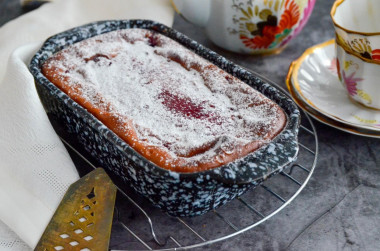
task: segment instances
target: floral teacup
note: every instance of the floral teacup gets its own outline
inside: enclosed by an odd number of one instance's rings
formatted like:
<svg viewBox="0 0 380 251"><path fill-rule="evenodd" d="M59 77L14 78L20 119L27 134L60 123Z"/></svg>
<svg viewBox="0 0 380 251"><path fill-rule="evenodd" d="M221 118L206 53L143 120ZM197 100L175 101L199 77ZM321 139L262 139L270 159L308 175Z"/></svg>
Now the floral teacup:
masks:
<svg viewBox="0 0 380 251"><path fill-rule="evenodd" d="M371 62L371 60L365 59L358 57L353 53L347 50L338 43L336 44L337 60L337 67L339 79L346 89L350 98L359 103L367 107L378 109L380 109L380 86L379 82L380 76L380 62Z"/></svg>
<svg viewBox="0 0 380 251"><path fill-rule="evenodd" d="M240 53L257 54L267 54L279 52L284 48L287 43L299 33L305 25L312 11L316 0L171 0L173 5L177 11L181 15L186 19L205 28L208 38L217 45L228 50Z"/></svg>
<svg viewBox="0 0 380 251"><path fill-rule="evenodd" d="M380 9L380 0L337 0L334 4L331 11L331 17L333 21L336 33L336 47L338 72L340 80L347 90L350 98L370 108L380 109L380 87L379 83L380 75L380 15L375 11Z"/></svg>
<svg viewBox="0 0 380 251"><path fill-rule="evenodd" d="M334 4L331 11L331 17L333 21L336 33L336 39L338 43L348 51L359 57L372 61L376 61L380 62L380 16L378 12L380 9L380 0L337 0Z"/></svg>

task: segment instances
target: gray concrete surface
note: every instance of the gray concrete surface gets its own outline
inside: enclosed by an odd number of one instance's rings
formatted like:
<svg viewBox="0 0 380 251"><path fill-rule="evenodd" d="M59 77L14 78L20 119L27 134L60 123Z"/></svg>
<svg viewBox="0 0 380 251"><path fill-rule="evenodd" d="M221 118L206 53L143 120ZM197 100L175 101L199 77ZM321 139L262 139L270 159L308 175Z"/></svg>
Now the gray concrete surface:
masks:
<svg viewBox="0 0 380 251"><path fill-rule="evenodd" d="M274 217L263 224L243 234L225 241L195 250L380 250L380 140L362 137L348 134L314 121L319 136L320 152L318 164L314 174L304 191L286 208ZM244 56L231 53L220 49L207 40L202 29L195 27L176 16L174 28L230 59L265 76L284 87L284 82L290 63L301 55L305 49L315 44L326 41L335 35L329 14L333 0L318 0L309 22L297 38L293 40L285 50L279 55L260 57ZM155 229L159 237L163 239L167 233L174 231L185 244L190 244L189 233L182 229L177 227L178 221L152 209L152 213L155 218ZM144 248L115 221L112 233L111 248L116 249L139 249ZM221 224L212 215L188 220L197 227L206 236L222 235L228 232L227 227ZM149 229L142 216L130 210L130 203L118 200L121 210L122 220L126 222L134 222L129 227L138 231L149 233ZM0 25L22 13L17 0L1 0L0 5L1 9ZM234 202L222 209L224 214L241 220L242 224L256 221L243 213L240 205ZM262 202L266 200L259 189L256 193L257 200ZM148 204L141 198L135 197L138 202L149 208ZM152 237L148 234L143 234L144 238L151 242ZM76 160L77 164L81 166L80 160Z"/></svg>

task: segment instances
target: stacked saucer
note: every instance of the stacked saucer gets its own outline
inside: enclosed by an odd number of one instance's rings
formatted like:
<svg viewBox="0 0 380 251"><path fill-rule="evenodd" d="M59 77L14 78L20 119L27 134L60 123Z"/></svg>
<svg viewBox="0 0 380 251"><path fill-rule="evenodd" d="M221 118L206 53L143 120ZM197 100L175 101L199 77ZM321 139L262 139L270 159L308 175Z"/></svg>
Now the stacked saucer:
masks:
<svg viewBox="0 0 380 251"><path fill-rule="evenodd" d="M295 102L310 115L317 120L328 125L346 132L358 135L371 137L380 138L380 111L365 107L349 99L346 91L339 80L336 66L335 47L335 41L331 40L326 42L312 47L306 50L302 56L291 64L286 81L287 86Z"/></svg>

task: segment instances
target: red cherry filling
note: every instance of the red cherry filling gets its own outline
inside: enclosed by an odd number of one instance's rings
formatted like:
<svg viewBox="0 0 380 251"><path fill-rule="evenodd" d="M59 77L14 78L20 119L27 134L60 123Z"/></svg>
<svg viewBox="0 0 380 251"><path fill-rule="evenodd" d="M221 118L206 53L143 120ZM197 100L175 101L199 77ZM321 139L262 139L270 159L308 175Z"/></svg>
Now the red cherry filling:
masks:
<svg viewBox="0 0 380 251"><path fill-rule="evenodd" d="M188 97L181 97L168 91L167 89L159 94L158 98L163 99L162 104L164 104L167 109L173 112L181 114L182 116L195 118L196 119L205 119L209 118L211 114L204 111L204 106L203 108L201 104L196 104Z"/></svg>
<svg viewBox="0 0 380 251"><path fill-rule="evenodd" d="M151 47L155 47L160 45L159 42L158 36L157 36L153 33L154 34L149 35L151 34L147 34L148 42L148 43Z"/></svg>
<svg viewBox="0 0 380 251"><path fill-rule="evenodd" d="M86 63L90 61L99 62L101 57L108 59L111 59L108 56L103 54L98 53L94 55L89 58L84 58L84 59Z"/></svg>

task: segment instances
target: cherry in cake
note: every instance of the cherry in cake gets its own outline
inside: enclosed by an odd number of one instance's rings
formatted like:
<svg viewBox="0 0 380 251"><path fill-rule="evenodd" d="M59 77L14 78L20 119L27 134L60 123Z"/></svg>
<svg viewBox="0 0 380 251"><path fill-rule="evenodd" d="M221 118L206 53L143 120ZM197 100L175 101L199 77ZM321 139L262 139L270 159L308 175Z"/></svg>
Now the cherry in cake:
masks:
<svg viewBox="0 0 380 251"><path fill-rule="evenodd" d="M160 34L145 29L128 29L110 32L77 43L68 47L49 58L42 66L43 74L54 84L101 121L110 129L148 160L163 168L179 172L196 172L214 168L243 157L271 141L286 125L286 116L278 105L246 84L172 40Z"/></svg>

